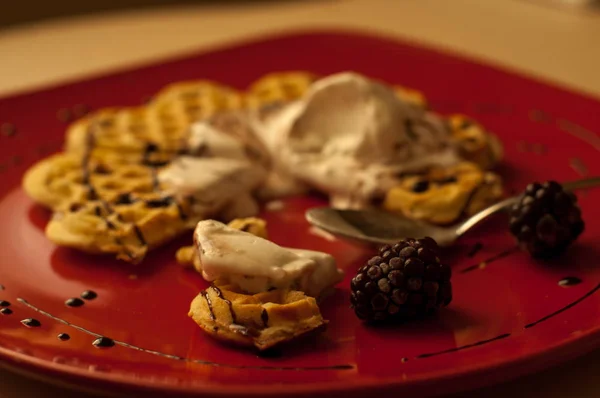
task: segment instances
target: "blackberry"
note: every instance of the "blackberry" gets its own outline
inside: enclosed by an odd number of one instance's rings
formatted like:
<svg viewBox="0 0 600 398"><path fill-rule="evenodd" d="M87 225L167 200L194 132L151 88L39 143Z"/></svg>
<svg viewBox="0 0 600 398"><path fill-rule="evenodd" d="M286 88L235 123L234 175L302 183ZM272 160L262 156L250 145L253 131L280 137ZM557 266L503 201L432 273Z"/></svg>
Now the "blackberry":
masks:
<svg viewBox="0 0 600 398"><path fill-rule="evenodd" d="M585 225L581 215L581 211L577 203L577 198L575 194L564 191L562 186L554 181L548 181L541 184L537 182L528 185L519 202L511 208L509 225L511 233L515 236L520 247L529 252L534 258L549 258L563 253L572 242L583 232Z"/></svg>
<svg viewBox="0 0 600 398"><path fill-rule="evenodd" d="M439 307L447 306L452 301L451 271L450 267L440 262L438 244L431 238L427 237L422 239L405 239L393 245L384 245L379 250L379 254L369 259L367 263L359 269L357 275L351 280L351 305L359 319L369 321L388 321L409 319L435 311Z"/></svg>

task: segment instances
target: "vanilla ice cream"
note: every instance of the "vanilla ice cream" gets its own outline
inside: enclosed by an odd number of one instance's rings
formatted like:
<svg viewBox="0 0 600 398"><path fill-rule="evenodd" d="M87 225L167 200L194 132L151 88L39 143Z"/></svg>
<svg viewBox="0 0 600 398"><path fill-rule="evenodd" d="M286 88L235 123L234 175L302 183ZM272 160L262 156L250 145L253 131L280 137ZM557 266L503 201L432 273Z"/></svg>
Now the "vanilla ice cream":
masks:
<svg viewBox="0 0 600 398"><path fill-rule="evenodd" d="M323 78L313 83L302 98L275 108L230 112L194 124L188 133L187 153L160 172L159 181L170 187L175 195L192 196L208 217L217 212L225 220L256 215L259 210L256 198L269 199L316 189L328 195L333 206L343 208L357 208L369 206L397 184L399 174L433 166L449 166L459 162L457 151L451 141L451 132L440 117L400 99L390 87L355 73L340 73ZM324 253L281 247L267 240L226 226L216 221L209 220L198 223L194 235L203 275L208 281L223 279L250 293L256 293L273 288L295 288L315 297L341 280L342 275L331 256Z"/></svg>
<svg viewBox="0 0 600 398"><path fill-rule="evenodd" d="M222 212L226 213L230 218L245 217L256 214L258 210L258 205L251 194L265 177L265 171L247 161L222 158L209 158L186 156L181 156L159 172L157 177L160 183L165 185L165 191L178 198L191 198L194 215L202 218L214 216Z"/></svg>
<svg viewBox="0 0 600 398"><path fill-rule="evenodd" d="M433 165L443 166L458 163L458 157L450 139L450 132L439 116L415 107L400 99L392 89L355 73L341 73L318 80L310 87L304 97L262 117L256 117L251 121L274 158L273 162L282 172L328 194L336 207L363 207L395 185L395 176L400 172L413 170Z"/></svg>
<svg viewBox="0 0 600 398"><path fill-rule="evenodd" d="M272 242L249 233L232 228L213 220L206 220L198 223L194 235L194 240L200 260L203 276L208 282L220 279L234 284L250 294L266 291L270 288L291 288L302 291L316 298L343 278L342 270L337 269L335 261L331 255L315 251L284 248Z"/></svg>

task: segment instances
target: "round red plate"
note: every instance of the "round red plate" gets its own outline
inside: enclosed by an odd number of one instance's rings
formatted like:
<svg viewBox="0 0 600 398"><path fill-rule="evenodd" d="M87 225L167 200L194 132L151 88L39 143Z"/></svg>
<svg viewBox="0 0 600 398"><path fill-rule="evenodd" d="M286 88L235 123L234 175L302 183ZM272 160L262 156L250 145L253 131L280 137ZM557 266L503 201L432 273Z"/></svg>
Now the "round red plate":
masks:
<svg viewBox="0 0 600 398"><path fill-rule="evenodd" d="M580 202L587 225L586 231L565 257L547 264L536 262L517 250L507 232L506 219L500 216L470 234L443 255L454 271L455 300L439 317L392 328L372 328L360 323L349 308L349 278L369 256L369 252L341 241L330 241L311 232L302 214L307 208L324 203L318 198L295 198L285 201L283 208L264 212L273 241L285 245L329 251L348 274L335 295L323 304L322 311L331 324L326 334L282 351L278 357L262 358L248 352L224 347L207 338L187 315L190 302L206 284L197 273L180 268L173 259L177 246L191 243L190 235L150 255L142 265L134 266L53 246L42 233L50 214L30 201L18 185L27 166L61 147L65 124L56 117L60 108L81 111L85 106L94 109L105 106L137 104L170 81L200 78L213 79L242 88L264 73L277 70L305 69L322 74L351 69L397 84L421 89L441 113L463 112L475 118L500 136L505 146L505 159L500 170L509 193L519 191L531 180L570 180L600 172L597 101L470 61L392 40L352 33L319 32L273 38L0 101L0 174L0 241L3 249L0 259L0 300L10 301L11 314L0 314L0 357L5 364L42 375L95 388L146 389L153 392L182 392L213 396L268 396L284 393L288 396L357 396L369 391L427 395L474 387L520 375L579 355L598 346L600 335L600 270L598 266L600 230L599 189L580 193ZM63 303L91 288L99 296L74 309ZM101 335L115 340L114 348L96 348L92 343ZM20 321L31 317L39 321L40 327L25 327ZM564 287L558 283L566 277L579 282ZM58 340L59 333L70 334L70 340Z"/></svg>

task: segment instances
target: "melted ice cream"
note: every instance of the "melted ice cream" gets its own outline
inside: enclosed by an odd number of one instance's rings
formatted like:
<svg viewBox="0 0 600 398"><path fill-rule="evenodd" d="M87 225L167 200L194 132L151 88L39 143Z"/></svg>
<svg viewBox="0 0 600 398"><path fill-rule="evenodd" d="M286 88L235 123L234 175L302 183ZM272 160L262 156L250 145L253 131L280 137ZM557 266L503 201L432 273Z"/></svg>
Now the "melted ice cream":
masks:
<svg viewBox="0 0 600 398"><path fill-rule="evenodd" d="M367 205L372 198L382 194L395 184L398 173L433 165L445 166L458 162L458 157L450 142L450 133L440 118L400 100L392 89L355 73L341 73L324 78L314 83L303 98L292 103L263 119L255 118L254 124L274 158L273 162L286 173L330 195L333 204L339 207L361 207Z"/></svg>
<svg viewBox="0 0 600 398"><path fill-rule="evenodd" d="M194 239L199 255L204 278L209 281L223 279L235 284L248 293L256 293L265 291L272 287L279 288L293 288L315 297L319 296L323 291L339 282L344 274L336 266L335 261L331 255L314 251L284 248L272 242L249 233L234 229L216 221L206 220L198 223L194 235Z"/></svg>
<svg viewBox="0 0 600 398"><path fill-rule="evenodd" d="M221 158L199 158L188 156L181 156L159 172L157 177L160 183L164 183L169 193L181 198L189 197L193 198L194 214L209 216L226 207L230 210L230 216L236 217L252 215L258 211L258 206L250 194L260 183L264 178L264 170L254 167L250 162Z"/></svg>

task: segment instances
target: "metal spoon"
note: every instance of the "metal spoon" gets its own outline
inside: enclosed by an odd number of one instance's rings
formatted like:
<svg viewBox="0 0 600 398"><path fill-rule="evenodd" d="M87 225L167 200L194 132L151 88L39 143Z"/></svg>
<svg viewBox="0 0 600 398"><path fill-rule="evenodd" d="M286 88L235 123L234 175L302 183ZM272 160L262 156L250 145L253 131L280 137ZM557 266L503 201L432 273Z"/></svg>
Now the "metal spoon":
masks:
<svg viewBox="0 0 600 398"><path fill-rule="evenodd" d="M501 201L482 210L461 223L451 226L444 227L434 225L378 210L347 210L325 207L309 209L305 215L309 223L345 240L369 244L390 244L407 237L413 237L417 238L427 236L431 237L437 241L440 246L449 246L469 230L494 214L507 209L519 201L520 196L515 196ZM561 184L566 191L594 187L600 185L600 176Z"/></svg>

